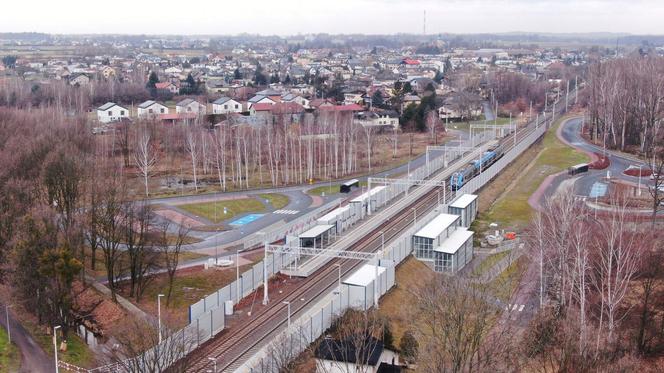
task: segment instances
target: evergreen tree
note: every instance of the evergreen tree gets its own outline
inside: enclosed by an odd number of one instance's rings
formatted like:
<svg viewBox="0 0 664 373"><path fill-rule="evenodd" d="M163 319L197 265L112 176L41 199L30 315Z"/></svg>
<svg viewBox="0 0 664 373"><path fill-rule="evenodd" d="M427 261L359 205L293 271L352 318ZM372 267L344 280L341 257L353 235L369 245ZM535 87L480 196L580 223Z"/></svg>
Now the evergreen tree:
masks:
<svg viewBox="0 0 664 373"><path fill-rule="evenodd" d="M236 68L234 72L234 78L235 80L239 80L242 79L242 73L241 73L239 68Z"/></svg>
<svg viewBox="0 0 664 373"><path fill-rule="evenodd" d="M159 79L157 74L155 73L157 72L152 71L149 76L148 81L146 85L146 90L147 88L153 98L157 96L157 91L156 84L159 83Z"/></svg>
<svg viewBox="0 0 664 373"><path fill-rule="evenodd" d="M402 336L399 344L401 356L408 362L413 363L416 359L418 354L419 344L416 338L414 337L412 332L408 330Z"/></svg>
<svg viewBox="0 0 664 373"><path fill-rule="evenodd" d="M384 105L384 100L381 92L379 91L381 90L376 90L372 96L372 105L375 107L382 108Z"/></svg>

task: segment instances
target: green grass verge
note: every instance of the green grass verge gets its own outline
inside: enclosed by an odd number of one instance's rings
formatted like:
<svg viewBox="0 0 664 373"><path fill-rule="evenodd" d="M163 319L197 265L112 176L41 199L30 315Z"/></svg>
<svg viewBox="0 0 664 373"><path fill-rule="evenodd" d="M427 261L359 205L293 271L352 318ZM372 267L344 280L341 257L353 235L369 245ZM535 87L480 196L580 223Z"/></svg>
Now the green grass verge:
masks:
<svg viewBox="0 0 664 373"><path fill-rule="evenodd" d="M485 222L499 222L504 227L520 227L531 221L532 209L528 203L528 199L538 188L547 176L560 172L570 166L580 163L589 162L589 158L585 153L579 152L563 143L556 136L556 131L562 122L569 118L562 118L557 121L553 127L545 135L541 145L542 150L536 158L532 167L522 174L509 192L499 199L481 219Z"/></svg>
<svg viewBox="0 0 664 373"><path fill-rule="evenodd" d="M332 195L340 193L340 187L342 183L336 183L338 184L325 185L317 187L307 190L307 194L314 196L323 196L323 192L325 196ZM360 181L360 187L367 187L368 183L365 181ZM391 176L394 177L394 175Z"/></svg>
<svg viewBox="0 0 664 373"><path fill-rule="evenodd" d="M58 358L63 361L68 363L82 367L89 368L96 364L93 352L86 345L81 338L76 335L73 329L70 329L68 334L67 343L67 351L58 351ZM43 327L37 327L33 325L26 326L31 330L31 333L39 345L51 356L53 355L53 339L52 335L47 335L43 333ZM58 346L59 348L62 341L61 334L58 333Z"/></svg>
<svg viewBox="0 0 664 373"><path fill-rule="evenodd" d="M488 285L492 295L504 302L508 302L514 292L520 281L522 273L525 268L521 257L520 259L515 261L509 266L497 277L491 282Z"/></svg>
<svg viewBox="0 0 664 373"><path fill-rule="evenodd" d="M281 209L287 206L289 202L289 198L285 195L276 193L271 193L267 194L259 194L259 197L264 199L268 201L268 202L273 208L277 209Z"/></svg>
<svg viewBox="0 0 664 373"><path fill-rule="evenodd" d="M265 210L264 206L261 202L254 198L245 198L241 199L218 201L179 205L178 207L197 216L202 217L216 224L226 220L231 219L237 215L247 213L261 212ZM224 214L224 208L226 208L226 214Z"/></svg>
<svg viewBox="0 0 664 373"><path fill-rule="evenodd" d="M4 328L0 328L0 372L18 372L20 367L20 354L18 349L14 344L9 344L8 337L7 333Z"/></svg>
<svg viewBox="0 0 664 373"><path fill-rule="evenodd" d="M486 257L485 260L480 263L473 271L473 275L479 275L483 274L495 266L499 262L512 253L508 250L503 252L492 254Z"/></svg>

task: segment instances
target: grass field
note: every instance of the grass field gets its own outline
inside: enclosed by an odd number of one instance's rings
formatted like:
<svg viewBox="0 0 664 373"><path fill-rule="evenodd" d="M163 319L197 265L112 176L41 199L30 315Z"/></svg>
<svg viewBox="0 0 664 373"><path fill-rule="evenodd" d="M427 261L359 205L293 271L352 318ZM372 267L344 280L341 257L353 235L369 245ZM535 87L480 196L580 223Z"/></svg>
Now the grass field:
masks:
<svg viewBox="0 0 664 373"><path fill-rule="evenodd" d="M88 368L94 366L96 361L95 360L93 352L89 349L82 339L75 334L73 329L70 329L67 340L67 351L58 351L58 358L65 362L82 367ZM53 355L53 336L43 333L43 327L38 327L33 324L26 324L24 321L24 325L28 329L37 342L49 355ZM61 334L58 334L58 347L62 341Z"/></svg>
<svg viewBox="0 0 664 373"><path fill-rule="evenodd" d="M542 142L539 146L540 150L535 159L528 167L524 169L513 184L504 188L505 192L491 207L487 213L480 217L484 223L494 222L500 222L502 227L522 228L529 222L532 214L532 209L528 203L528 199L538 188L547 176L557 173L575 164L590 161L586 155L560 142L556 136L556 130L564 119L559 119L553 128L546 133Z"/></svg>
<svg viewBox="0 0 664 373"><path fill-rule="evenodd" d="M6 330L0 327L0 372L9 372L11 373L18 372L20 367L20 354L17 348L12 344L10 345L8 342L8 336Z"/></svg>
<svg viewBox="0 0 664 373"><path fill-rule="evenodd" d="M264 205L258 200L254 198L241 198L243 199L228 200L179 205L178 207L197 216L202 217L216 224L226 220L231 219L236 216L245 213L250 213L261 212L265 210ZM226 214L224 214L224 207L226 210Z"/></svg>
<svg viewBox="0 0 664 373"><path fill-rule="evenodd" d="M259 194L260 198L262 198L268 201L268 202L273 208L277 209L281 209L287 206L289 202L289 198L285 195L276 193L271 193L267 194Z"/></svg>
<svg viewBox="0 0 664 373"><path fill-rule="evenodd" d="M506 257L510 255L511 251L505 251L498 253L492 254L488 256L474 269L473 274L476 275L480 275L491 269L493 267L499 262Z"/></svg>
<svg viewBox="0 0 664 373"><path fill-rule="evenodd" d="M410 315L406 314L404 305L417 303L417 299L416 292L421 289L435 276L434 272L423 263L412 256L408 256L399 266L396 271L396 281L397 286L392 289L385 295L381 299L379 312L390 320L390 323L394 337L395 345L398 345L401 337L406 330L410 329L412 320Z"/></svg>

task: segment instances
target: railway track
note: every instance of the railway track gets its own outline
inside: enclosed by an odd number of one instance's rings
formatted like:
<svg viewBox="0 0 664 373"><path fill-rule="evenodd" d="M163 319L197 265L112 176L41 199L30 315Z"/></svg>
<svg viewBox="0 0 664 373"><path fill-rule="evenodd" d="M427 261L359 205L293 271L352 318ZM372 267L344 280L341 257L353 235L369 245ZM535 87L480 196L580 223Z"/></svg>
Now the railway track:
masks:
<svg viewBox="0 0 664 373"><path fill-rule="evenodd" d="M270 304L241 328L227 329L191 353L190 358L194 363L188 370L192 372L206 372L214 367L210 358L216 359L219 372L233 371L241 366L245 360L264 347L264 342L277 334L287 322L288 306L282 302L286 301L291 303L291 318L296 319L321 297L333 291L337 287L338 275L337 262L341 265L342 276L346 276L356 270L363 262L350 259L332 259L326 265L304 280L297 290L289 294L271 294ZM350 250L366 252L375 252L382 247L383 232L386 246L412 224L413 217L426 215L438 205L438 191L444 187L437 186L418 198L406 208L381 224L369 233L350 245ZM433 177L437 179L447 180L456 169L465 163L459 161L462 157ZM535 130L534 122L516 131L517 141L526 137ZM512 135L498 141L504 148L506 153L516 145ZM446 185L446 204L455 198L455 193Z"/></svg>

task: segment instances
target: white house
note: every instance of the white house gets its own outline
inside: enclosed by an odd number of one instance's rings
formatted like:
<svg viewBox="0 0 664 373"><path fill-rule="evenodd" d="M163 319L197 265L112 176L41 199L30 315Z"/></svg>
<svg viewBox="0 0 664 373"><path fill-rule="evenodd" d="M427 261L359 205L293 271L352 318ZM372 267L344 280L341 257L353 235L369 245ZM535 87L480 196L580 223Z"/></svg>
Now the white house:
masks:
<svg viewBox="0 0 664 373"><path fill-rule="evenodd" d="M176 113L196 113L203 116L206 112L206 105L202 104L197 101L193 99L188 98L181 101L176 104Z"/></svg>
<svg viewBox="0 0 664 373"><path fill-rule="evenodd" d="M307 99L299 95L291 93L287 93L281 96L282 103L283 102L294 102L304 107L305 108L310 108L309 103L310 105L310 100Z"/></svg>
<svg viewBox="0 0 664 373"><path fill-rule="evenodd" d="M234 99L227 97L222 97L212 102L212 108L213 114L241 113L242 111L242 104Z"/></svg>
<svg viewBox="0 0 664 373"><path fill-rule="evenodd" d="M137 110L137 114L139 118L153 118L161 114L169 114L169 108L155 101L149 100L138 105Z"/></svg>
<svg viewBox="0 0 664 373"><path fill-rule="evenodd" d="M116 104L112 102L108 102L97 109L97 116L98 120L102 123L108 123L122 120L129 117L129 110L126 108Z"/></svg>
<svg viewBox="0 0 664 373"><path fill-rule="evenodd" d="M248 105L247 109L249 109L255 104L267 104L274 105L278 102L277 101L268 96L258 95L257 95L249 99L247 103Z"/></svg>

